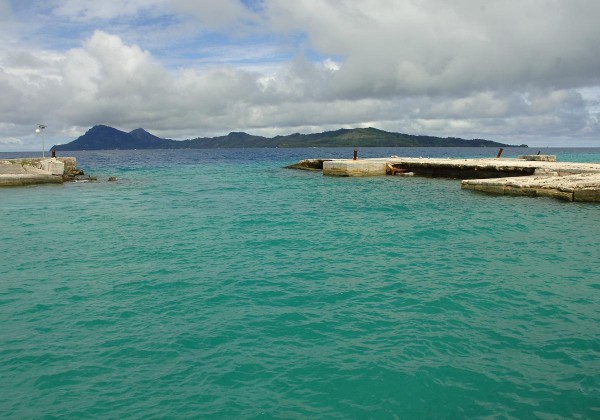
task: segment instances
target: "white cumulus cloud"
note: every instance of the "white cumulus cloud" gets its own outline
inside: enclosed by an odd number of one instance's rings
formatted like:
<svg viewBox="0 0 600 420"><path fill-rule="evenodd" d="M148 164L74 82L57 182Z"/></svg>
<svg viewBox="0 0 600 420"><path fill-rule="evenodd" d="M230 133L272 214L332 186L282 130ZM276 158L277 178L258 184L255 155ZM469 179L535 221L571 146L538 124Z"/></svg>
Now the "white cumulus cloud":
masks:
<svg viewBox="0 0 600 420"><path fill-rule="evenodd" d="M93 2L78 0L42 0L37 4L0 0L0 137L4 146L17 137L25 148L37 144L31 128L41 121L47 124L48 141L66 142L95 124L108 124L128 131L141 126L161 136L180 138L221 134L234 130L274 134L372 125L394 131L445 136L477 137L514 143L532 141L541 144L600 144L599 114L600 106L600 55L595 53L599 30L600 3L592 0L495 2L423 0L308 0L300 2L277 0L248 1L128 0ZM50 13L36 16L38 8Z"/></svg>

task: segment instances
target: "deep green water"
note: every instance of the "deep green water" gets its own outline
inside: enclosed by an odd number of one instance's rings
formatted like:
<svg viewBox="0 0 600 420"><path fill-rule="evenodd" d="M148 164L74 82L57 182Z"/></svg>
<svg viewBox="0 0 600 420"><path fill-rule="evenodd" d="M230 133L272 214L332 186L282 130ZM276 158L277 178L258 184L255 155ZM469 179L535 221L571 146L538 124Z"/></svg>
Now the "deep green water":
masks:
<svg viewBox="0 0 600 420"><path fill-rule="evenodd" d="M100 182L0 190L0 418L247 418L251 417L316 418L600 418L600 206L538 198L490 196L461 190L459 181L421 178L334 178L280 168L303 157L351 155L351 150L290 150L81 152L76 154L83 169L100 177ZM464 149L411 150L414 155L470 156L475 152ZM600 149L568 152L572 160L599 161ZM361 155L383 156L405 152L361 149ZM110 174L120 178L115 184L104 181Z"/></svg>

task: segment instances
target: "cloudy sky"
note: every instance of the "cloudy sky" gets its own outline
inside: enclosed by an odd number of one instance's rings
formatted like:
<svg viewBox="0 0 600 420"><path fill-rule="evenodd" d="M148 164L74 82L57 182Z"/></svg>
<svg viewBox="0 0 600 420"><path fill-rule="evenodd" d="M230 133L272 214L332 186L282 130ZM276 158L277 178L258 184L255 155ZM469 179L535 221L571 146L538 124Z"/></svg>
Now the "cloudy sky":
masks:
<svg viewBox="0 0 600 420"><path fill-rule="evenodd" d="M269 136L299 132L308 133L332 129L370 126L397 132L486 139L539 146L600 146L600 0L183 0L0 0L0 151L38 150L40 141L34 131L39 122L47 125L44 135L46 145L70 142L96 124L106 124L127 131L142 127L158 136L179 139L226 134L234 130Z"/></svg>

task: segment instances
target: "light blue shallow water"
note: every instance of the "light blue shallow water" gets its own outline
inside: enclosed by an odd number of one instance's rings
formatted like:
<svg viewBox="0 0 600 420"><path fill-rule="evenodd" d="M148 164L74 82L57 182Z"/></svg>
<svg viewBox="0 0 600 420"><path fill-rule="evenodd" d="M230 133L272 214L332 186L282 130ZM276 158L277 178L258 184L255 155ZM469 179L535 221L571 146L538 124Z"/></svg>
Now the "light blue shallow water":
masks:
<svg viewBox="0 0 600 420"><path fill-rule="evenodd" d="M522 418L600 418L600 206L537 198L489 196L461 190L459 181L418 178L335 178L280 168L301 158L351 155L351 150L251 150L78 152L80 166L101 178L101 182L0 190L0 418L250 417L451 418L496 416ZM407 155L474 156L482 149L364 150L361 156ZM599 161L600 149L566 151L572 160ZM119 177L117 184L103 181L109 174Z"/></svg>

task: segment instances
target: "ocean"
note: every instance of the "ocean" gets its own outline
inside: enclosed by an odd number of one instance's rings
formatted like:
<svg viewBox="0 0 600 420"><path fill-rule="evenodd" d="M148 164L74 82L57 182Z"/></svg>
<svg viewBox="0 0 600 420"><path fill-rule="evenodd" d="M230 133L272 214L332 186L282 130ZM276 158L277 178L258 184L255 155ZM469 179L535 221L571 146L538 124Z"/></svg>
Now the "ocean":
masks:
<svg viewBox="0 0 600 420"><path fill-rule="evenodd" d="M410 177L340 178L282 168L303 158L352 157L352 149L312 149L294 149L93 151L68 153L99 182L0 189L0 417L5 419L58 418L600 418L600 205L541 198L494 196L461 190L459 180ZM358 157L411 156L436 157L495 157L497 149L439 148L361 148ZM541 153L555 153L561 161L600 162L600 148L590 149L541 149ZM539 149L505 149L505 158Z"/></svg>

